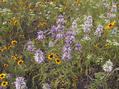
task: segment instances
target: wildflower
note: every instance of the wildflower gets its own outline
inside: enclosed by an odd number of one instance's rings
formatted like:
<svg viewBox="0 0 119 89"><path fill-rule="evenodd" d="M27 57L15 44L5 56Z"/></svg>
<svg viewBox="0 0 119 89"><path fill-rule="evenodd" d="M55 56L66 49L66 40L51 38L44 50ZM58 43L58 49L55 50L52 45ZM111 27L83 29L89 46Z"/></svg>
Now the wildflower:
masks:
<svg viewBox="0 0 119 89"><path fill-rule="evenodd" d="M48 83L44 83L42 87L42 89L51 89L49 84Z"/></svg>
<svg viewBox="0 0 119 89"><path fill-rule="evenodd" d="M51 30L50 31L52 35L52 37L55 37L56 35L56 26L52 25L54 26L51 26Z"/></svg>
<svg viewBox="0 0 119 89"><path fill-rule="evenodd" d="M27 87L23 77L17 77L15 83L14 81L16 89L26 89Z"/></svg>
<svg viewBox="0 0 119 89"><path fill-rule="evenodd" d="M20 60L16 63L19 65L24 62L22 61L24 60Z"/></svg>
<svg viewBox="0 0 119 89"><path fill-rule="evenodd" d="M62 12L63 10L63 8L59 8L59 11Z"/></svg>
<svg viewBox="0 0 119 89"><path fill-rule="evenodd" d="M94 34L95 36L100 37L103 31L103 26L99 24Z"/></svg>
<svg viewBox="0 0 119 89"><path fill-rule="evenodd" d="M20 34L19 36L20 38L24 38L24 34Z"/></svg>
<svg viewBox="0 0 119 89"><path fill-rule="evenodd" d="M42 22L41 24L40 22L40 25L45 26L48 24L46 22Z"/></svg>
<svg viewBox="0 0 119 89"><path fill-rule="evenodd" d="M73 31L69 31L66 34L65 40L67 44L70 44L73 43L76 40L73 34L68 34L68 33L72 32L73 33ZM68 34L68 35L67 34Z"/></svg>
<svg viewBox="0 0 119 89"><path fill-rule="evenodd" d="M117 34L117 28L115 27L112 31L113 32L110 34L115 35Z"/></svg>
<svg viewBox="0 0 119 89"><path fill-rule="evenodd" d="M108 24L108 25L105 29L105 30L110 28L114 26L116 22L117 21L113 21L113 22Z"/></svg>
<svg viewBox="0 0 119 89"><path fill-rule="evenodd" d="M18 42L15 40L14 39L11 43L13 46L13 44L17 44Z"/></svg>
<svg viewBox="0 0 119 89"><path fill-rule="evenodd" d="M45 34L44 36L43 31L39 31L38 30L37 35L38 33L37 40L43 40L45 38Z"/></svg>
<svg viewBox="0 0 119 89"><path fill-rule="evenodd" d="M29 51L34 51L36 49L32 41L29 40L27 43L27 47L26 50Z"/></svg>
<svg viewBox="0 0 119 89"><path fill-rule="evenodd" d="M1 52L4 52L4 49L1 49Z"/></svg>
<svg viewBox="0 0 119 89"><path fill-rule="evenodd" d="M64 53L62 56L62 60L70 60L72 57L73 56L69 53Z"/></svg>
<svg viewBox="0 0 119 89"><path fill-rule="evenodd" d="M75 36L76 33L77 25L76 21L73 21L72 26L72 30Z"/></svg>
<svg viewBox="0 0 119 89"><path fill-rule="evenodd" d="M9 49L13 47L13 46L10 45L8 48Z"/></svg>
<svg viewBox="0 0 119 89"><path fill-rule="evenodd" d="M4 81L1 83L1 86L7 86L8 84L8 82Z"/></svg>
<svg viewBox="0 0 119 89"><path fill-rule="evenodd" d="M84 40L90 40L91 39L88 34L86 34L83 39Z"/></svg>
<svg viewBox="0 0 119 89"><path fill-rule="evenodd" d="M22 4L24 7L25 3L26 2L21 2L21 6Z"/></svg>
<svg viewBox="0 0 119 89"><path fill-rule="evenodd" d="M39 27L39 25L37 25L36 24L35 29L38 29Z"/></svg>
<svg viewBox="0 0 119 89"><path fill-rule="evenodd" d="M72 50L69 44L65 44L65 45L62 50L63 50L64 53L71 53Z"/></svg>
<svg viewBox="0 0 119 89"><path fill-rule="evenodd" d="M96 44L95 47L96 48L100 45L98 44Z"/></svg>
<svg viewBox="0 0 119 89"><path fill-rule="evenodd" d="M79 43L75 44L75 50L81 53L82 52L81 48L82 50L82 45L78 42Z"/></svg>
<svg viewBox="0 0 119 89"><path fill-rule="evenodd" d="M116 4L113 4L112 7L111 12L117 12L117 8Z"/></svg>
<svg viewBox="0 0 119 89"><path fill-rule="evenodd" d="M57 64L60 64L61 62L62 61L58 58L56 58L55 61Z"/></svg>
<svg viewBox="0 0 119 89"><path fill-rule="evenodd" d="M39 49L38 49L35 54L34 57L35 61L38 63L44 62L44 58L45 59L43 55L43 52Z"/></svg>
<svg viewBox="0 0 119 89"><path fill-rule="evenodd" d="M63 17L65 16L62 15L57 16L59 17L58 21L55 23L62 25L66 22L65 21Z"/></svg>
<svg viewBox="0 0 119 89"><path fill-rule="evenodd" d="M5 73L1 73L0 76L1 81L3 79L4 79L6 74Z"/></svg>
<svg viewBox="0 0 119 89"><path fill-rule="evenodd" d="M106 62L103 66L103 70L106 72L111 72L113 68L113 64L110 59L107 61Z"/></svg>
<svg viewBox="0 0 119 89"><path fill-rule="evenodd" d="M7 50L7 47L3 47L5 48L1 49L1 52L5 52L3 51Z"/></svg>
<svg viewBox="0 0 119 89"><path fill-rule="evenodd" d="M50 53L52 54L48 55L48 59L51 60L54 58L55 54L54 53Z"/></svg>
<svg viewBox="0 0 119 89"><path fill-rule="evenodd" d="M107 47L111 45L108 43L104 45Z"/></svg>
<svg viewBox="0 0 119 89"><path fill-rule="evenodd" d="M18 22L18 20L15 20L13 24L16 25Z"/></svg>
<svg viewBox="0 0 119 89"><path fill-rule="evenodd" d="M8 64L5 64L2 66L7 67L8 67Z"/></svg>
<svg viewBox="0 0 119 89"><path fill-rule="evenodd" d="M19 58L16 56L12 56L13 59L17 60Z"/></svg>
<svg viewBox="0 0 119 89"><path fill-rule="evenodd" d="M57 57L59 57L59 55L57 54L54 55Z"/></svg>
<svg viewBox="0 0 119 89"><path fill-rule="evenodd" d="M91 31L91 27L93 27L92 23L93 21L92 16L88 16L87 19L84 24L84 32L90 32Z"/></svg>
<svg viewBox="0 0 119 89"><path fill-rule="evenodd" d="M64 37L64 34L65 33L61 32L57 34L56 37L58 39L60 39Z"/></svg>
<svg viewBox="0 0 119 89"><path fill-rule="evenodd" d="M53 41L49 41L49 47L54 47L54 42Z"/></svg>
<svg viewBox="0 0 119 89"><path fill-rule="evenodd" d="M76 87L76 83L72 83L72 87Z"/></svg>

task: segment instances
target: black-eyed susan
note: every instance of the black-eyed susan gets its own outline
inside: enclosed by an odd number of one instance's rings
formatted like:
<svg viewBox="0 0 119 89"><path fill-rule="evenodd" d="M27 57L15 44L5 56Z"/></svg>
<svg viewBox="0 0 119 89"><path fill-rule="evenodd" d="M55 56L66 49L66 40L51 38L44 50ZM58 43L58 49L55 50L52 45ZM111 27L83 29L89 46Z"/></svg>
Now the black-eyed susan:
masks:
<svg viewBox="0 0 119 89"><path fill-rule="evenodd" d="M8 67L8 64L5 64L2 66L7 67Z"/></svg>
<svg viewBox="0 0 119 89"><path fill-rule="evenodd" d="M48 55L48 59L51 60L54 58L55 54L54 53L50 53L52 54Z"/></svg>
<svg viewBox="0 0 119 89"><path fill-rule="evenodd" d="M3 81L1 84L1 86L7 86L8 84L8 82L7 81Z"/></svg>
<svg viewBox="0 0 119 89"><path fill-rule="evenodd" d="M57 64L60 64L61 62L62 61L58 58L56 58L55 61Z"/></svg>
<svg viewBox="0 0 119 89"><path fill-rule="evenodd" d="M12 56L13 59L17 60L19 58L16 56Z"/></svg>
<svg viewBox="0 0 119 89"><path fill-rule="evenodd" d="M9 49L13 47L13 46L10 45L8 48Z"/></svg>
<svg viewBox="0 0 119 89"><path fill-rule="evenodd" d="M20 60L16 63L19 65L24 62L22 61L24 60Z"/></svg>
<svg viewBox="0 0 119 89"><path fill-rule="evenodd" d="M14 39L11 43L13 46L13 44L17 44L18 42L15 40Z"/></svg>
<svg viewBox="0 0 119 89"><path fill-rule="evenodd" d="M115 19L113 22L109 23L107 27L104 28L104 30L108 29L114 26L116 22Z"/></svg>
<svg viewBox="0 0 119 89"><path fill-rule="evenodd" d="M1 80L5 78L5 73L1 73L0 76L0 78Z"/></svg>

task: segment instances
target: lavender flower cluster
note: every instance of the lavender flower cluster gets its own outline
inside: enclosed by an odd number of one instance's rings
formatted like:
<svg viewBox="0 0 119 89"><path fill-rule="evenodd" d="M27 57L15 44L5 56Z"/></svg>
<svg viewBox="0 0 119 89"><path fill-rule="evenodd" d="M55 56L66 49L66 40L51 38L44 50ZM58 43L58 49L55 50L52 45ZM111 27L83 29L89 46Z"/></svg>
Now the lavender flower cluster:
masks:
<svg viewBox="0 0 119 89"><path fill-rule="evenodd" d="M17 89L28 89L25 82L24 83L24 78L22 77L17 77L15 83L14 81L16 88Z"/></svg>
<svg viewBox="0 0 119 89"><path fill-rule="evenodd" d="M107 13L107 18L110 18L108 19L112 18L116 18L116 14L115 13L117 12L117 8L116 4L113 4L111 10L111 12Z"/></svg>
<svg viewBox="0 0 119 89"><path fill-rule="evenodd" d="M90 32L92 27L93 27L92 23L93 21L92 16L88 16L87 19L84 24L84 32Z"/></svg>
<svg viewBox="0 0 119 89"><path fill-rule="evenodd" d="M103 31L103 26L100 24L99 24L94 34L95 36L100 37L101 37L101 35Z"/></svg>
<svg viewBox="0 0 119 89"><path fill-rule="evenodd" d="M44 62L44 58L43 53L40 49L38 49L35 54L34 57L35 61L38 63Z"/></svg>
<svg viewBox="0 0 119 89"><path fill-rule="evenodd" d="M65 21L63 17L65 16L60 15L58 16L59 18L57 22L56 21L57 25L58 26L52 26L50 31L52 35L52 37L57 37L55 38L60 39L64 37L64 25L62 25L66 22Z"/></svg>
<svg viewBox="0 0 119 89"><path fill-rule="evenodd" d="M39 31L38 30L37 35L38 33L37 40L43 40L45 38L45 34L44 36L43 31Z"/></svg>
<svg viewBox="0 0 119 89"><path fill-rule="evenodd" d="M36 49L32 41L28 41L27 44L27 46L26 50L29 51L34 51Z"/></svg>

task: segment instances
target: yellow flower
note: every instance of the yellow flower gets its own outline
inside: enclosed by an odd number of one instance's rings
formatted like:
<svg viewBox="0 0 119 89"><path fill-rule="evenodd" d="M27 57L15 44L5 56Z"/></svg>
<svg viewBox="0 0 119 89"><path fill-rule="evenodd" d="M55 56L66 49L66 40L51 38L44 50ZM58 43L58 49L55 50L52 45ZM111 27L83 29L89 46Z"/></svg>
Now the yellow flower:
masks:
<svg viewBox="0 0 119 89"><path fill-rule="evenodd" d="M104 45L107 47L111 45L108 43Z"/></svg>
<svg viewBox="0 0 119 89"><path fill-rule="evenodd" d="M99 45L100 44L96 44L95 47L97 48Z"/></svg>
<svg viewBox="0 0 119 89"><path fill-rule="evenodd" d="M15 40L10 43L12 44L17 44L17 41Z"/></svg>
<svg viewBox="0 0 119 89"><path fill-rule="evenodd" d="M19 60L17 64L19 65L24 62L22 61L24 60Z"/></svg>
<svg viewBox="0 0 119 89"><path fill-rule="evenodd" d="M13 47L13 46L10 45L8 48L9 49Z"/></svg>
<svg viewBox="0 0 119 89"><path fill-rule="evenodd" d="M1 80L5 78L5 74L3 72L2 74L1 72L0 77Z"/></svg>
<svg viewBox="0 0 119 89"><path fill-rule="evenodd" d="M55 61L57 64L60 64L61 62L62 61L58 58L56 58Z"/></svg>
<svg viewBox="0 0 119 89"><path fill-rule="evenodd" d="M52 60L53 59L55 54L53 53L51 53L48 57L49 60Z"/></svg>
<svg viewBox="0 0 119 89"><path fill-rule="evenodd" d="M45 22L41 22L40 25L45 26L48 24Z"/></svg>
<svg viewBox="0 0 119 89"><path fill-rule="evenodd" d="M116 22L115 19L111 24L110 22L106 28L104 28L105 30L114 26Z"/></svg>
<svg viewBox="0 0 119 89"><path fill-rule="evenodd" d="M1 49L1 52L4 52L4 49Z"/></svg>
<svg viewBox="0 0 119 89"><path fill-rule="evenodd" d="M63 10L63 8L59 8L59 11L62 12Z"/></svg>
<svg viewBox="0 0 119 89"><path fill-rule="evenodd" d="M8 84L8 82L4 81L1 83L1 86L7 86Z"/></svg>
<svg viewBox="0 0 119 89"><path fill-rule="evenodd" d="M16 56L12 56L13 59L17 60L19 58Z"/></svg>
<svg viewBox="0 0 119 89"><path fill-rule="evenodd" d="M18 22L18 20L15 20L13 24L16 25Z"/></svg>

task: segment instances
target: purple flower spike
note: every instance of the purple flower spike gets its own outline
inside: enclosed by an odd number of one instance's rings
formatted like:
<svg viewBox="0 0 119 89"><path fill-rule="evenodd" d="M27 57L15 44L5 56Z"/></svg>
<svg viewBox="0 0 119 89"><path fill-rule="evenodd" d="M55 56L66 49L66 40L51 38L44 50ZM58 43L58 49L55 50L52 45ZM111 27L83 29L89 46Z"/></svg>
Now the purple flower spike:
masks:
<svg viewBox="0 0 119 89"><path fill-rule="evenodd" d="M43 35L43 31L38 31L40 32L36 32L38 33L37 40L43 40L45 37L45 35Z"/></svg>
<svg viewBox="0 0 119 89"><path fill-rule="evenodd" d="M27 46L26 50L29 51L34 51L36 49L32 41L28 41L27 44Z"/></svg>

